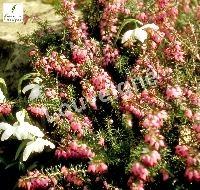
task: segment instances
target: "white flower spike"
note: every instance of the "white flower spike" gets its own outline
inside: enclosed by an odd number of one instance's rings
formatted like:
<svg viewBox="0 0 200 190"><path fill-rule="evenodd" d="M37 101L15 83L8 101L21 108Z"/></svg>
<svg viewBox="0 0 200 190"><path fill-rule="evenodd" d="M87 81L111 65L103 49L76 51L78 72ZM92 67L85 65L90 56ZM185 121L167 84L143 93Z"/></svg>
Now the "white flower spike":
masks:
<svg viewBox="0 0 200 190"><path fill-rule="evenodd" d="M147 38L148 37L148 33L145 30L149 28L155 30L156 32L159 28L158 26L153 23L151 24L147 24L139 28L137 28L133 30L129 30L126 32L124 34L122 38L122 42L123 44L129 40L133 41L131 40L136 39L143 43L144 43L144 42Z"/></svg>
<svg viewBox="0 0 200 190"><path fill-rule="evenodd" d="M6 99L1 89L0 90L0 103L4 103Z"/></svg>
<svg viewBox="0 0 200 190"><path fill-rule="evenodd" d="M45 140L41 138L37 138L35 141L32 141L28 142L26 148L24 149L23 156L23 161L25 161L29 158L30 154L35 152L39 153L43 151L45 146L49 146L52 149L56 148L55 147L55 145L49 141L47 140Z"/></svg>

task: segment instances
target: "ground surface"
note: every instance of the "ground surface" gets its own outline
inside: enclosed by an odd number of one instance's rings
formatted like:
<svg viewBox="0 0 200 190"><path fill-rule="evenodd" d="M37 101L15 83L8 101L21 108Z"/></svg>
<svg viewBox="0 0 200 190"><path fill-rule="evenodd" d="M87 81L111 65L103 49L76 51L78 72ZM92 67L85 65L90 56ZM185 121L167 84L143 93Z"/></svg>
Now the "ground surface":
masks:
<svg viewBox="0 0 200 190"><path fill-rule="evenodd" d="M38 18L44 20L48 20L50 24L54 26L58 24L58 20L60 20L60 18L57 14L56 16L52 6L49 4L44 3L40 0L0 0L0 39L3 39L8 41L12 41L16 42L18 38L17 31L21 34L29 34L38 28L36 22L31 19L27 23L25 26L23 23L9 23L3 22L3 14L2 16L3 3L23 3L24 7L24 14L26 14L29 16L38 16Z"/></svg>

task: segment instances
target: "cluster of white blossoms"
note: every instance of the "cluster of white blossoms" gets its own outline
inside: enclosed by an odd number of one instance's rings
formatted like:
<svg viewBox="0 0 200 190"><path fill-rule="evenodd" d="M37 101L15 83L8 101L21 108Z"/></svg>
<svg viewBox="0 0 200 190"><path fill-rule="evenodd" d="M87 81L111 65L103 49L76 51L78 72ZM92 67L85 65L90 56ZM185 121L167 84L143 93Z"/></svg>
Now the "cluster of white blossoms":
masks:
<svg viewBox="0 0 200 190"><path fill-rule="evenodd" d="M151 24L147 24L139 28L137 28L133 30L128 30L127 33L126 31L122 37L122 42L123 44L128 41L131 40L129 41L133 41L134 39L138 40L143 43L144 43L144 41L148 38L148 34L146 30L147 29L153 29L155 31L159 30L159 27L153 23Z"/></svg>
<svg viewBox="0 0 200 190"><path fill-rule="evenodd" d="M7 124L9 123L1 122L0 125L0 131L5 131L2 133L1 140L2 141L9 139L12 136L17 138L19 140L30 140L27 144L23 153L23 161L26 161L30 155L30 154L34 152L38 152L38 153L43 151L45 146L49 146L52 149L56 148L55 147L55 145L49 141L41 138L44 137L44 133L37 127L29 123L24 121L25 119L25 110L23 110L16 113L17 123L16 121L13 125Z"/></svg>

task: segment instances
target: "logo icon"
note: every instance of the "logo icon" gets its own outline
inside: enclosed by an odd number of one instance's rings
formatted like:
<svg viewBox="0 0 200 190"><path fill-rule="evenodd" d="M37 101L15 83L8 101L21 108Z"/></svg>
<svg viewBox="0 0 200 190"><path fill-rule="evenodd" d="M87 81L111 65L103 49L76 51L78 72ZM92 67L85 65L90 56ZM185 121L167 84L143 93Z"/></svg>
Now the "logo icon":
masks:
<svg viewBox="0 0 200 190"><path fill-rule="evenodd" d="M23 3L3 3L3 22L23 22Z"/></svg>

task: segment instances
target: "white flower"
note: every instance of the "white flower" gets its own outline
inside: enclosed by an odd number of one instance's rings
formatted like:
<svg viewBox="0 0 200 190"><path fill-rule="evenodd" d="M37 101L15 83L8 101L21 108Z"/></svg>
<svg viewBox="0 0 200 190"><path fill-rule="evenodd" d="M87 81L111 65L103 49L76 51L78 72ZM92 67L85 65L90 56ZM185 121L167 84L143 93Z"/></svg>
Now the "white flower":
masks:
<svg viewBox="0 0 200 190"><path fill-rule="evenodd" d="M31 140L35 138L36 137L43 137L44 135L42 131L37 127L29 124L28 122L24 122L23 125L17 126L16 129L15 134L14 134L18 140L29 139Z"/></svg>
<svg viewBox="0 0 200 190"><path fill-rule="evenodd" d="M0 123L0 130L4 130L3 135L2 133L1 141L7 140L9 138L13 135L14 136L19 140L28 139L32 140L36 137L43 137L44 135L42 131L39 128L24 121L25 117L25 110L23 110L16 113L17 122L14 123L13 126L7 123L3 122Z"/></svg>
<svg viewBox="0 0 200 190"><path fill-rule="evenodd" d="M31 153L35 152L39 153L43 151L45 146L49 146L52 149L56 148L55 147L55 145L49 141L47 140L45 140L41 138L38 138L34 141L32 141L28 142L26 148L24 149L23 156L23 161L26 161L30 155Z"/></svg>
<svg viewBox="0 0 200 190"><path fill-rule="evenodd" d="M14 123L13 127L14 126L16 126L15 136L16 136L18 140L27 139L33 139L35 137L43 137L44 135L42 131L37 127L33 125L29 124L29 123L24 121L25 117L25 110L23 110L16 113L16 117L18 121L19 122Z"/></svg>
<svg viewBox="0 0 200 190"><path fill-rule="evenodd" d="M36 99L38 99L40 95L41 91L41 87L37 84L28 84L30 85L26 85L23 89L22 91L24 94L28 91L31 90L31 93L30 93L28 98L31 100Z"/></svg>
<svg viewBox="0 0 200 190"><path fill-rule="evenodd" d="M7 140L9 138L15 133L15 130L16 128L9 124L4 122L1 122L0 125L0 131L4 130L4 131L1 137L1 141Z"/></svg>
<svg viewBox="0 0 200 190"><path fill-rule="evenodd" d="M143 43L144 43L144 42L147 38L148 37L148 33L144 30L149 28L154 30L155 30L155 31L159 29L159 27L157 25L153 24L147 24L139 28L137 28L133 30L129 30L126 32L124 34L122 38L122 43L124 43L128 41L129 40L137 39L138 40Z"/></svg>
<svg viewBox="0 0 200 190"><path fill-rule="evenodd" d="M159 30L159 27L153 23L151 24L147 24L139 28L144 29L148 29L148 28L152 29L156 31Z"/></svg>
<svg viewBox="0 0 200 190"><path fill-rule="evenodd" d="M5 97L1 89L0 90L0 103L4 103L6 99L5 98Z"/></svg>
<svg viewBox="0 0 200 190"><path fill-rule="evenodd" d="M31 90L31 93L30 93L28 98L31 100L38 99L41 95L41 86L39 84L42 80L41 78L37 77L32 81L36 83L37 84L30 84L25 86L22 91L24 94L28 91Z"/></svg>
<svg viewBox="0 0 200 190"><path fill-rule="evenodd" d="M38 84L42 82L42 79L38 77L37 77L32 81Z"/></svg>

